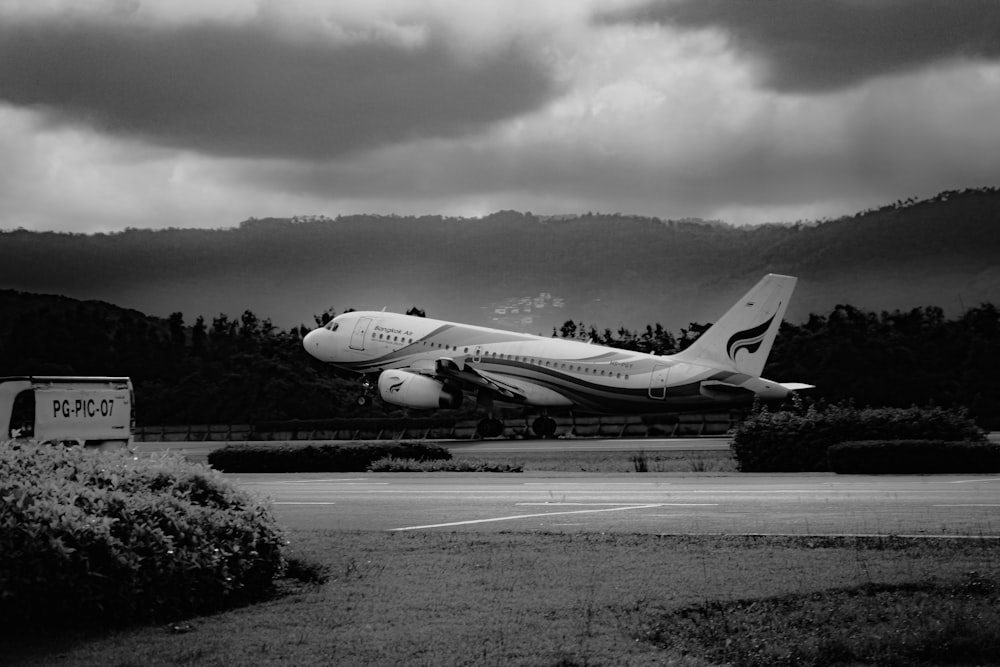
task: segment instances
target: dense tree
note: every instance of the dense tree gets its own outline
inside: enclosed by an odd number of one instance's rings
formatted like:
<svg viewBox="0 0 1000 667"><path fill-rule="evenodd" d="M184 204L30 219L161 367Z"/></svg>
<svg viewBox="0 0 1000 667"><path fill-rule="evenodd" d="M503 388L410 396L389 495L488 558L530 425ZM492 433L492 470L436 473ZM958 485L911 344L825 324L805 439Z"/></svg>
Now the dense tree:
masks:
<svg viewBox="0 0 1000 667"><path fill-rule="evenodd" d="M0 375L52 374L83 375L129 375L135 383L138 424L237 423L359 415L356 382L336 377L331 369L304 353L300 340L309 329L303 325L284 332L247 309L237 321L221 313L208 329L202 316L188 328L180 311L163 320L105 304L0 290ZM1000 310L988 302L949 320L937 306L876 313L841 304L826 315L813 314L802 324L784 323L763 375L776 380L807 382L818 386L808 394L812 400L835 402L851 398L859 405L908 407L912 404L967 407L981 425L1000 429ZM602 330L569 320L554 334L652 354L671 354L693 342L708 326L692 322L676 338L657 323L637 332L623 328ZM386 414L383 406L363 408L361 414Z"/></svg>

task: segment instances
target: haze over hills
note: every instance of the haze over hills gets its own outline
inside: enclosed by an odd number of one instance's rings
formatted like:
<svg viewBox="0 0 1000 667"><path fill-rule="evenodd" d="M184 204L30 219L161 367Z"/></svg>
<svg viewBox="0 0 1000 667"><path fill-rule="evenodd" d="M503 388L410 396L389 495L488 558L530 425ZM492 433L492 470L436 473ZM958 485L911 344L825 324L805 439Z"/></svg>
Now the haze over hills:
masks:
<svg viewBox="0 0 1000 667"><path fill-rule="evenodd" d="M541 216L505 210L482 218L372 216L247 220L236 228L215 230L174 229L87 235L15 230L0 233L0 287L103 301L162 317L180 310L188 322L224 313L235 317L247 309L283 328L313 323L313 315L334 308L405 310L417 305L433 317L487 324L490 302L548 292L566 303L554 317L605 327L641 327L657 321L673 331L692 322L711 322L767 271L799 275L800 284L787 317L799 322L812 312L826 313L839 302L870 310L895 310L935 304L951 315L983 302L1000 303L1000 189L990 188L943 193L929 200L900 202L832 221L746 227L617 215ZM552 321L534 321L532 332L551 334Z"/></svg>

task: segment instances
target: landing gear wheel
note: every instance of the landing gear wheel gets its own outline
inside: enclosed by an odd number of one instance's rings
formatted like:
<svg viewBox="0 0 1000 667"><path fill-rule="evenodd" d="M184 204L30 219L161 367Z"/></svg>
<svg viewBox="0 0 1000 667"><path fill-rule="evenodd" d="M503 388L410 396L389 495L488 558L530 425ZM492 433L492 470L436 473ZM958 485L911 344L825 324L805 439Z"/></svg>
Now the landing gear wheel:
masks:
<svg viewBox="0 0 1000 667"><path fill-rule="evenodd" d="M477 426L477 434L482 438L500 437L503 433L503 424L500 420L492 418L485 418L480 420Z"/></svg>
<svg viewBox="0 0 1000 667"><path fill-rule="evenodd" d="M542 417L536 418L532 424L532 430L537 437L545 438L552 437L555 433L556 427L556 423L552 418L542 416Z"/></svg>

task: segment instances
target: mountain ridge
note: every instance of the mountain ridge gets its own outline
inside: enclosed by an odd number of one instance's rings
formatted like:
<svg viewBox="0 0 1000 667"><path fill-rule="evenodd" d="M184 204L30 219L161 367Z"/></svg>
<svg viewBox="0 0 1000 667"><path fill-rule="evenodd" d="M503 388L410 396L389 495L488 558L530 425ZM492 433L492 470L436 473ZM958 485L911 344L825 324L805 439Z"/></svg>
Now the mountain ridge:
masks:
<svg viewBox="0 0 1000 667"><path fill-rule="evenodd" d="M0 287L105 301L161 317L181 311L189 321L250 310L284 328L313 323L312 316L329 308L339 312L348 308L401 310L417 305L433 317L489 325L487 306L497 299L548 292L566 300L557 316L603 327L639 327L657 321L674 330L693 322L713 321L766 272L796 274L801 280L788 317L795 322L844 302L875 311L938 305L951 313L987 301L1000 303L1000 189L985 188L946 192L925 200L909 200L832 220L736 227L712 221L675 220L604 214L542 216L503 210L480 218L379 216L368 215L250 219L233 228L137 230L91 235L17 230L0 232ZM527 325L531 333L551 334L552 318Z"/></svg>

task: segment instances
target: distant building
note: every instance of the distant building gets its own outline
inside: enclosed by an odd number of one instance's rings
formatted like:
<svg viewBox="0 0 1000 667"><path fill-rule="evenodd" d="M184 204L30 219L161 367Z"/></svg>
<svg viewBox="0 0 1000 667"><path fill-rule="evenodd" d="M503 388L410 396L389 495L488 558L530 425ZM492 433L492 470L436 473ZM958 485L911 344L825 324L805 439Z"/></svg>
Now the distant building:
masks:
<svg viewBox="0 0 1000 667"><path fill-rule="evenodd" d="M489 304L483 308L487 317L487 324L493 327L532 333L544 333L549 329L560 324L556 310L565 307L565 299L553 296L552 292L541 292L535 296L527 296L509 297Z"/></svg>

